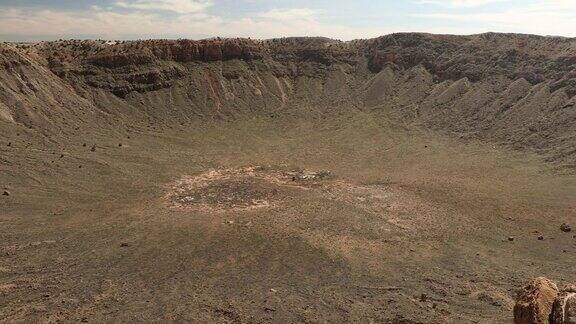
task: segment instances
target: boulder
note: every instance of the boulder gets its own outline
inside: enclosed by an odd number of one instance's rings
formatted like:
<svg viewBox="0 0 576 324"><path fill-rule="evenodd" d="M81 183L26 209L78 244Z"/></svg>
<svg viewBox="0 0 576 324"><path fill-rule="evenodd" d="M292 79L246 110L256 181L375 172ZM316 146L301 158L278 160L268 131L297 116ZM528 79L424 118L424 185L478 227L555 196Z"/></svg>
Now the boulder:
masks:
<svg viewBox="0 0 576 324"><path fill-rule="evenodd" d="M514 307L514 324L545 324L549 323L549 318L552 311L552 307L555 300L559 296L559 291L555 283L544 277L540 277L535 279L529 284L519 293L516 305Z"/></svg>
<svg viewBox="0 0 576 324"><path fill-rule="evenodd" d="M558 296L554 302L553 307L552 313L550 316L550 324L576 324L576 286L570 286L563 290Z"/></svg>

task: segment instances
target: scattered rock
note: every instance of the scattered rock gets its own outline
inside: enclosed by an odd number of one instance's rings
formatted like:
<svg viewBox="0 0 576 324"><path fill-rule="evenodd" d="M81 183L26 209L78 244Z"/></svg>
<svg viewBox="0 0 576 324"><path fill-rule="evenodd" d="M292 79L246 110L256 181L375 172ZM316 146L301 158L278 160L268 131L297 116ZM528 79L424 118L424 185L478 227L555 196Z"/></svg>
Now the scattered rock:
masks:
<svg viewBox="0 0 576 324"><path fill-rule="evenodd" d="M576 293L576 285L572 284L570 284L563 288L562 290L563 292L567 292Z"/></svg>
<svg viewBox="0 0 576 324"><path fill-rule="evenodd" d="M324 171L314 172L303 170L305 171L294 171L290 173L293 182L294 181L316 181L327 180L333 178L333 174L329 171Z"/></svg>
<svg viewBox="0 0 576 324"><path fill-rule="evenodd" d="M576 286L571 285L565 288L558 296L554 302L552 312L550 316L550 323L555 324L576 324Z"/></svg>
<svg viewBox="0 0 576 324"><path fill-rule="evenodd" d="M555 283L544 277L540 277L535 279L522 290L518 295L517 301L514 307L514 324L547 324L552 308L554 302L559 293L559 291Z"/></svg>
<svg viewBox="0 0 576 324"><path fill-rule="evenodd" d="M572 229L570 225L566 223L563 223L560 227L561 231L562 231L566 233L568 233L572 231Z"/></svg>
<svg viewBox="0 0 576 324"><path fill-rule="evenodd" d="M429 299L428 298L427 294L423 293L420 296L420 300L421 302L425 302Z"/></svg>

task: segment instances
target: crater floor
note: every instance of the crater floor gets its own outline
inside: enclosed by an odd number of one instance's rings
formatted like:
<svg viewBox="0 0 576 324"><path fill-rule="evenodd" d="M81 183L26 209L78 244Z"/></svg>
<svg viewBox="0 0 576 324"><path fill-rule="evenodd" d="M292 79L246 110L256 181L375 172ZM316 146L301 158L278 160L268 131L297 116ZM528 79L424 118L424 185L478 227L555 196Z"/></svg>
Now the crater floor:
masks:
<svg viewBox="0 0 576 324"><path fill-rule="evenodd" d="M29 148L19 140L1 152L9 163L0 173L0 180L10 194L0 198L0 321L78 322L155 321L238 322L388 322L409 323L466 322L510 323L516 293L530 277L546 276L562 284L572 281L576 248L574 235L560 230L561 223L574 223L576 178L552 167L537 156L511 151L483 143L449 137L415 127L390 124L383 114L359 111L323 119L303 119L287 116L275 118L261 117L185 125L157 130L133 130L122 140L105 136L91 138L85 146L72 139L51 150Z"/></svg>

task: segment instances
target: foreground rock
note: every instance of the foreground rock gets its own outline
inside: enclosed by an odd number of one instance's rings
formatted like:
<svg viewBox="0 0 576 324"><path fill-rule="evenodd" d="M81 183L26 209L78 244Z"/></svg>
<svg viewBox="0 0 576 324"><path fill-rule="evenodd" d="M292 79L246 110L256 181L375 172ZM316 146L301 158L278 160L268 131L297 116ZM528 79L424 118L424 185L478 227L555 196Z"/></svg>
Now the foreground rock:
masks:
<svg viewBox="0 0 576 324"><path fill-rule="evenodd" d="M549 319L554 302L559 294L559 291L555 283L543 277L540 277L535 279L523 289L518 296L517 302L514 308L514 323L519 324L544 324L549 323Z"/></svg>
<svg viewBox="0 0 576 324"><path fill-rule="evenodd" d="M550 317L550 323L555 324L576 324L576 286L570 286L562 291L558 296L555 301L553 305L553 309L552 313Z"/></svg>

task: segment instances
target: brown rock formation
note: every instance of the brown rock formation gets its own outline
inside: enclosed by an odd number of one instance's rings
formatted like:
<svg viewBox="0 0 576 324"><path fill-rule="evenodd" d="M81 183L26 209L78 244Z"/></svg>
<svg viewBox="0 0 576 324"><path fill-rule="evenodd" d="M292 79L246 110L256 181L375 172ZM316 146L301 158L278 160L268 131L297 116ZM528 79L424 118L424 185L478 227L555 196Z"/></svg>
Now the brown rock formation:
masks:
<svg viewBox="0 0 576 324"><path fill-rule="evenodd" d="M543 277L539 277L532 281L531 283L524 287L523 291L519 294L517 302L514 308L514 324L547 324L549 321L549 317L552 310L552 306L559 293L559 291L555 283Z"/></svg>
<svg viewBox="0 0 576 324"><path fill-rule="evenodd" d="M553 309L552 313L550 317L550 323L555 324L576 324L576 286L570 286L563 290L558 296L555 301L553 305Z"/></svg>

